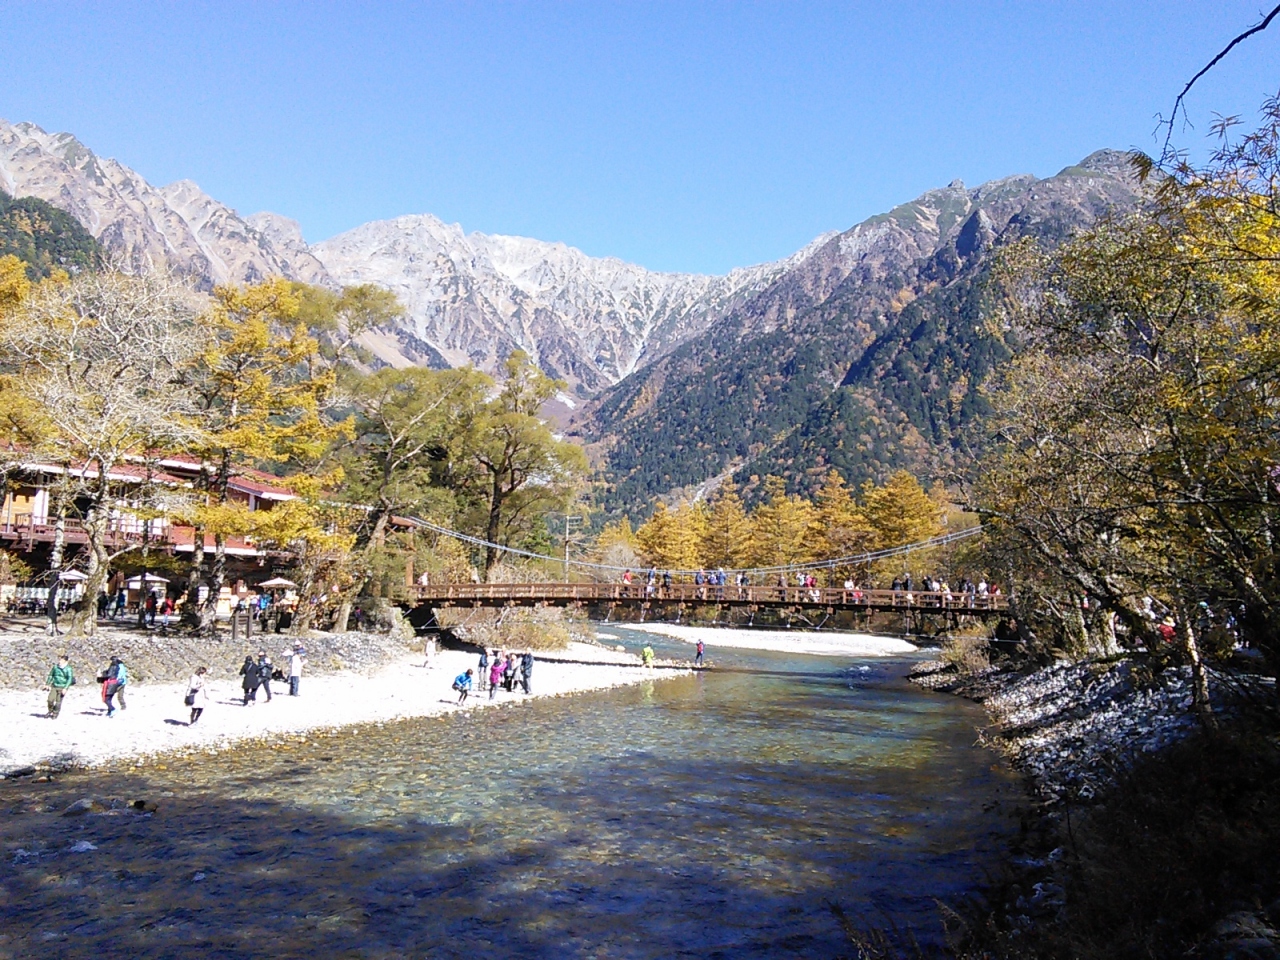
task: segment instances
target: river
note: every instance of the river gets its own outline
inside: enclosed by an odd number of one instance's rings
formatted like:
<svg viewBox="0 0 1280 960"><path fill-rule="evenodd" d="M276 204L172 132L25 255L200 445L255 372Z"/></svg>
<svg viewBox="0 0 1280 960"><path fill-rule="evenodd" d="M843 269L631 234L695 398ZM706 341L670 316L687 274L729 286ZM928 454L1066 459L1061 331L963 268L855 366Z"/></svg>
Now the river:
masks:
<svg viewBox="0 0 1280 960"><path fill-rule="evenodd" d="M902 680L909 660L817 657L715 648L716 669L602 692L529 702L517 707L361 728L275 748L244 746L213 757L170 761L133 774L68 774L47 785L18 781L0 789L7 814L0 823L0 956L529 957L544 958L835 957L853 954L830 904L860 921L914 928L926 940L939 930L936 900L955 902L971 891L1000 853L1012 819L1001 814L1016 794L1014 779L973 742L978 708L954 698L925 694ZM58 812L79 796L158 801L158 812L62 817ZM689 647L609 626L602 629L635 648L651 638L659 652L688 656Z"/></svg>

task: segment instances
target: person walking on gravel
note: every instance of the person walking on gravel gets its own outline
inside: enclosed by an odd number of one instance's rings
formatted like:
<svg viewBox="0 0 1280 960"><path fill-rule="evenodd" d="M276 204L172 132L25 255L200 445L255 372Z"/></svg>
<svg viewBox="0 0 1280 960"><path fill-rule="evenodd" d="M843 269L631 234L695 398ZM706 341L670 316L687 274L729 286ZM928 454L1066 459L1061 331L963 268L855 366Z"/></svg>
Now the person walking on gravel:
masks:
<svg viewBox="0 0 1280 960"><path fill-rule="evenodd" d="M47 678L47 683L49 687L48 704L48 718L53 719L58 718L66 690L76 682L67 654L63 654L58 657L58 662L52 667Z"/></svg>
<svg viewBox="0 0 1280 960"><path fill-rule="evenodd" d="M521 655L520 668L520 680L524 693L527 695L531 694L531 679L534 663L534 659L531 651L527 650Z"/></svg>
<svg viewBox="0 0 1280 960"><path fill-rule="evenodd" d="M257 667L260 687L265 691L267 702L271 702L272 696L270 686L273 670L273 665L265 650L260 650L258 653Z"/></svg>
<svg viewBox="0 0 1280 960"><path fill-rule="evenodd" d="M299 696L300 684L304 663L305 651L300 642L295 642L292 649L287 655L289 659L289 696L294 697Z"/></svg>
<svg viewBox="0 0 1280 960"><path fill-rule="evenodd" d="M207 666L199 666L189 680L187 693L184 702L191 710L188 726L194 725L199 719L207 705L206 677L207 671Z"/></svg>
<svg viewBox="0 0 1280 960"><path fill-rule="evenodd" d="M258 668L251 656L247 655L239 672L242 677L243 705L247 706L251 703L256 703L256 693L260 680Z"/></svg>
<svg viewBox="0 0 1280 960"><path fill-rule="evenodd" d="M498 689L501 684L504 664L500 651L495 649L489 677L490 682L489 695L489 699L494 701Z"/></svg>

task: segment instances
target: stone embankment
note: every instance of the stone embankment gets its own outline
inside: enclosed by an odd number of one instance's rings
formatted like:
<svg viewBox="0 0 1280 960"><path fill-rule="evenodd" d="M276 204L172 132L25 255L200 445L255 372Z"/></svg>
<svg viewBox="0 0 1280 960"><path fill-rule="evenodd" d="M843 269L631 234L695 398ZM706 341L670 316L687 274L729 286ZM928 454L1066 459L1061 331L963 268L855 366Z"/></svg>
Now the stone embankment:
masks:
<svg viewBox="0 0 1280 960"><path fill-rule="evenodd" d="M1194 731L1189 668L1169 668L1150 676L1129 660L1116 662L1059 663L1039 669L994 668L978 674L962 675L940 660L921 663L912 672L912 680L919 685L942 692L953 693L982 703L993 723L981 732L984 741L1006 756L1017 770L1029 776L1032 788L1045 800L1091 799L1139 756L1160 750Z"/></svg>
<svg viewBox="0 0 1280 960"><path fill-rule="evenodd" d="M1098 919L1100 898L1125 903L1131 891L1189 883L1186 875L1176 879L1162 871L1160 858L1135 854L1130 845L1142 839L1099 827L1128 822L1137 833L1152 828L1134 795L1170 802L1159 787L1180 793L1176 775L1171 789L1142 759L1162 760L1185 747L1196 749L1190 668L1155 668L1141 658L1106 662L1057 663L1040 669L999 667L965 675L941 661L922 662L911 673L918 685L983 703L991 722L980 733L981 741L1002 753L1026 778L1035 802L1028 811L1025 846L1009 862L1006 877L991 891L990 902L999 904L991 955L1061 955L1091 941L1079 931ZM1232 817L1187 783L1187 800L1170 819L1165 806L1154 817L1186 822L1158 843L1195 860L1199 820L1235 842L1232 879L1208 884L1191 929L1183 930L1181 954L1215 960L1280 958L1280 900L1254 881L1275 867L1265 848L1274 831L1256 829L1258 852L1240 871L1240 846L1250 846L1224 824ZM1172 928L1187 917L1167 916L1158 903L1148 915L1121 917L1113 935L1126 943L1161 943L1159 927ZM1272 698L1274 681L1251 675L1235 679L1231 697L1222 676L1212 689L1216 713L1229 723L1244 689ZM1124 877L1122 886L1081 889L1103 877ZM1254 804L1249 784L1241 782L1240 794ZM1220 869L1228 876L1228 852L1223 848ZM1132 950L1116 946L1114 955L1132 955ZM1081 913L1095 912L1082 924Z"/></svg>

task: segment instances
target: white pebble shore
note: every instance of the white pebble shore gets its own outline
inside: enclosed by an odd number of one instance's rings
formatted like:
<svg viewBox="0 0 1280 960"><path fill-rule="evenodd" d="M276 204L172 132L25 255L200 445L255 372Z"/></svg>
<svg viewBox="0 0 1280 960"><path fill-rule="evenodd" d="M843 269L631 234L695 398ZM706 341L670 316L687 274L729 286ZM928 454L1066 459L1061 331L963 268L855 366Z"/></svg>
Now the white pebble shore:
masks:
<svg viewBox="0 0 1280 960"><path fill-rule="evenodd" d="M369 675L345 672L303 676L298 698L287 696L288 683L272 683L273 700L269 703L260 689L256 705L243 706L240 684L229 681L209 681L207 706L197 725L186 726L190 711L184 704L185 684L132 684L127 687L127 708L108 718L94 678L83 678L69 690L58 719L46 719L46 689L7 689L0 692L0 775L35 766L128 768L150 757L171 752L217 751L246 740L289 736L358 724L434 716L618 686L677 675L677 670L650 671L640 667L638 658L586 644L571 644L570 649L548 655L577 662L537 659L532 677L532 696L500 690L494 701L474 687L465 707L458 707L451 685L457 675L477 665L478 655L457 651L440 651L426 670L421 655L407 656Z"/></svg>

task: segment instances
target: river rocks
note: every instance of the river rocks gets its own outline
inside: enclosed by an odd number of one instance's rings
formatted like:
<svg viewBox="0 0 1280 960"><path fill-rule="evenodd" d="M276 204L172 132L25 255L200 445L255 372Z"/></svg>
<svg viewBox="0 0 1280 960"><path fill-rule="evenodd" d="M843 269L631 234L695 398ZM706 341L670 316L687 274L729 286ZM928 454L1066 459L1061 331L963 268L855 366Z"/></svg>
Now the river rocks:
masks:
<svg viewBox="0 0 1280 960"><path fill-rule="evenodd" d="M1227 916L1214 927L1211 940L1199 954L1209 960L1280 960L1280 933L1261 912L1239 911Z"/></svg>
<svg viewBox="0 0 1280 960"><path fill-rule="evenodd" d="M108 807L93 798L83 798L68 805L62 812L62 816L79 816L94 813L104 812Z"/></svg>
<svg viewBox="0 0 1280 960"><path fill-rule="evenodd" d="M1094 798L1115 773L1141 754L1157 751L1194 731L1196 722L1191 713L1191 681L1189 668L1170 667L1155 675L1147 675L1130 659L1114 663L1060 662L1034 671L995 667L977 674L959 675L950 666L934 662L918 665L912 672L912 681L930 689L955 693L983 703L994 723L982 733L985 741L1005 753L1020 770L1030 775L1038 792L1047 800Z"/></svg>

